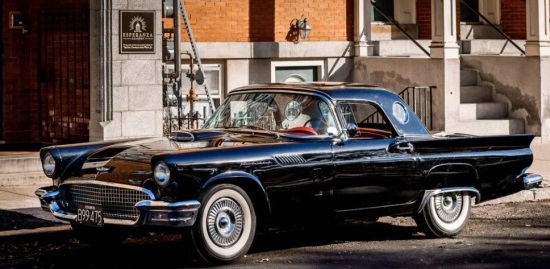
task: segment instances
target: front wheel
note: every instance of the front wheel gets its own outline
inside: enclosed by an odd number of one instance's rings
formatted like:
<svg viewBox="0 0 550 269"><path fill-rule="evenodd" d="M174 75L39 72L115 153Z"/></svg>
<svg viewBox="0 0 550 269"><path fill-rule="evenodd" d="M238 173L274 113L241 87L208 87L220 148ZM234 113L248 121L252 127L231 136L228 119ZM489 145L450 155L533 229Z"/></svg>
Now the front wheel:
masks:
<svg viewBox="0 0 550 269"><path fill-rule="evenodd" d="M420 213L414 216L414 218L417 224L426 235L432 237L450 237L458 235L464 228L469 218L471 207L471 200L469 194L466 192L449 192L436 195L432 197Z"/></svg>
<svg viewBox="0 0 550 269"><path fill-rule="evenodd" d="M213 187L206 191L201 200L202 205L199 211L196 222L191 231L191 236L194 244L199 255L206 261L213 264L234 262L246 254L252 243L255 234L256 224L256 216L253 205L249 197L244 190L237 186L228 184L222 184Z"/></svg>

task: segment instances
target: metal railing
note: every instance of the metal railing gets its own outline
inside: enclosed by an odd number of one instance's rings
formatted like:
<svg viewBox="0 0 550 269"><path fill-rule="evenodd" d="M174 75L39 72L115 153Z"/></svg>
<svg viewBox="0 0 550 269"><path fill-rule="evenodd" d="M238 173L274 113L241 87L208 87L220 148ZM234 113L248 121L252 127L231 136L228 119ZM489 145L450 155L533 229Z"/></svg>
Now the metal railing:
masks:
<svg viewBox="0 0 550 269"><path fill-rule="evenodd" d="M506 39L524 55L525 55L525 51L518 45L507 35L494 24L477 10L470 5L464 0L461 0L461 3L481 18L502 36Z"/></svg>
<svg viewBox="0 0 550 269"><path fill-rule="evenodd" d="M180 117L177 116L173 117L167 117L164 119L163 132L164 136L169 135L171 132L179 130L184 130L199 129L203 127L206 120L200 113L196 112L191 115L188 113Z"/></svg>
<svg viewBox="0 0 550 269"><path fill-rule="evenodd" d="M383 17L394 25L409 39L418 47L429 57L430 57L430 53L425 49L409 34L400 26L399 22L398 22L390 16L385 13L382 8L379 7L374 0L370 1L372 5Z"/></svg>
<svg viewBox="0 0 550 269"><path fill-rule="evenodd" d="M398 94L409 106L418 117L421 121L429 130L433 130L433 91L437 86L417 86L415 87L408 87L406 88ZM384 118L380 111L377 111L366 118L363 122L370 123L384 123Z"/></svg>
<svg viewBox="0 0 550 269"><path fill-rule="evenodd" d="M419 118L422 122L429 130L433 130L433 103L432 105L433 97L433 90L437 87L433 86L419 86L415 87L408 87L398 94L410 107L413 111Z"/></svg>

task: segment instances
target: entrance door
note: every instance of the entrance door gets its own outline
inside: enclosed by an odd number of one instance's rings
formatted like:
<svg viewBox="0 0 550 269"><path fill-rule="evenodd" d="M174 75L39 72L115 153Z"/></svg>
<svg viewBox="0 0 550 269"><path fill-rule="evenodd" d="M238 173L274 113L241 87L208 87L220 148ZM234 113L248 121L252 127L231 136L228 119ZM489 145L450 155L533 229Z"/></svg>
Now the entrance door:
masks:
<svg viewBox="0 0 550 269"><path fill-rule="evenodd" d="M464 3L461 2L460 11L461 22L478 23L480 22L480 19L478 15L464 4ZM477 0L466 0L465 3L475 10L479 12L479 1Z"/></svg>
<svg viewBox="0 0 550 269"><path fill-rule="evenodd" d="M3 73L3 46L4 40L2 35L3 31L0 31L0 141L3 141L3 127L4 123L3 116L3 86L4 82ZM4 22L3 17L3 4L0 4L0 21Z"/></svg>
<svg viewBox="0 0 550 269"><path fill-rule="evenodd" d="M58 143L65 143L89 141L90 100L89 61L89 10L85 8L73 8L69 9L43 9L39 11L38 63L39 107L39 114L40 136L41 142Z"/></svg>

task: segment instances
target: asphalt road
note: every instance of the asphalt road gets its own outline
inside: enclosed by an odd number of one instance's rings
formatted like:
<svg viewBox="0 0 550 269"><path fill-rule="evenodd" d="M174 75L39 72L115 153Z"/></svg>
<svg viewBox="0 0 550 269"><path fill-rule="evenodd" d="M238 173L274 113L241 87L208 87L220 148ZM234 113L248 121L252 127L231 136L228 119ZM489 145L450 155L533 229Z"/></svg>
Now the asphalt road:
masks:
<svg viewBox="0 0 550 269"><path fill-rule="evenodd" d="M448 239L429 239L417 231L411 218L383 218L375 223L353 223L322 233L293 232L260 236L254 243L248 255L237 263L222 268L549 268L550 258L550 201L510 203L474 207L472 216L467 228L459 237ZM113 250L95 250L73 238L69 232L60 232L0 238L0 268L184 268L204 266L181 245L180 236L157 234L138 235L125 241L123 245Z"/></svg>

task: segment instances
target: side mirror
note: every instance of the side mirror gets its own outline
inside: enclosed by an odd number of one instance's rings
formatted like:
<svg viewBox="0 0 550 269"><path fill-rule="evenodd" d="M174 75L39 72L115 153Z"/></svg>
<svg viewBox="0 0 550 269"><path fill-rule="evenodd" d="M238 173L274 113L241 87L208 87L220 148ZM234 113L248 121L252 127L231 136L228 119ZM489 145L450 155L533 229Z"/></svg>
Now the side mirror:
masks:
<svg viewBox="0 0 550 269"><path fill-rule="evenodd" d="M358 131L358 126L354 123L348 123L347 129L348 133L348 135L349 137L353 137L358 134L359 130Z"/></svg>

